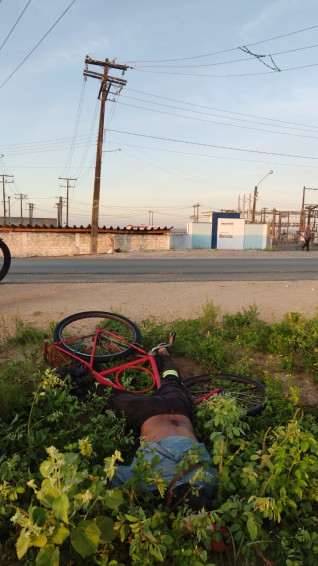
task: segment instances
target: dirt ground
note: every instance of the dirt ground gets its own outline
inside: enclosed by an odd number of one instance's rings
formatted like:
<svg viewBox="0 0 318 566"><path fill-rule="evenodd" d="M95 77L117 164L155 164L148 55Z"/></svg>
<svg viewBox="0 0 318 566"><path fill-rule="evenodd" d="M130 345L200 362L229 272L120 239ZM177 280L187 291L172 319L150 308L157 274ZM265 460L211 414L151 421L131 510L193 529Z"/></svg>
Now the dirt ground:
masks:
<svg viewBox="0 0 318 566"><path fill-rule="evenodd" d="M279 322L288 311L300 312L306 317L312 318L317 313L318 282L313 280L303 281L235 281L168 283L118 283L104 282L92 283L8 284L3 280L0 289L0 309L2 321L7 329L14 328L14 319L18 316L36 326L44 327L50 322L56 322L73 313L88 310L98 310L118 312L137 323L147 319L159 319L169 321L185 318L195 318L201 314L207 301L211 302L220 309L220 315L227 313L233 314L252 305L256 305L262 319L268 322ZM318 386L312 382L311 376L298 376L296 381L301 380L302 397L301 402L306 405L315 405L318 399ZM201 373L201 369L196 362L181 359L177 360L184 377ZM188 252L156 252L150 256L149 251L144 257L152 257L164 254L182 257L190 257ZM205 252L197 250L193 257L203 257ZM280 375L285 382L291 381L291 375ZM116 260L117 254L109 261Z"/></svg>
<svg viewBox="0 0 318 566"><path fill-rule="evenodd" d="M193 318L199 315L207 301L212 301L215 306L219 306L221 314L228 313L232 314L256 304L262 318L267 322L280 321L288 311L300 312L306 317L314 317L318 304L318 281L313 280L303 281L213 281L209 282L119 283L107 282L85 283L6 284L5 278L0 285L0 311L8 326L16 314L39 326L49 321L57 321L70 314L86 310L99 310L119 312L137 323L144 319L155 318L171 321L181 318ZM136 257L141 258L192 258L249 257L264 258L272 252L243 251L195 250L181 250L179 251L140 252L106 255L105 260L112 262L120 259ZM317 253L305 254L309 261L318 261ZM285 257L287 253L277 252L274 258ZM287 252L288 256L293 257L296 252Z"/></svg>
<svg viewBox="0 0 318 566"><path fill-rule="evenodd" d="M306 317L314 317L317 307L318 281L290 281L257 282L251 281L164 283L96 283L11 284L6 286L4 281L1 285L0 308L1 316L5 317L6 325L10 326L13 318L18 315L39 327L49 321L57 321L73 313L88 310L98 310L118 312L138 323L142 320L150 318L171 321L182 318L194 318L201 314L206 301L212 301L215 306L219 306L221 314L228 313L232 314L256 304L262 319L267 322L280 321L288 311L301 312Z"/></svg>
<svg viewBox="0 0 318 566"><path fill-rule="evenodd" d="M119 312L137 323L144 319L155 318L171 321L181 318L193 318L201 314L207 300L220 308L220 313L235 313L241 309L256 305L261 317L267 322L280 321L287 312L292 311L300 312L307 317L314 317L318 304L318 282L313 280L303 281L215 281L207 282L121 283L105 282L89 283L13 284L7 285L5 280L1 283L0 308L1 316L5 318L7 326L11 326L13 318L17 315L39 327L50 321L57 321L70 314L86 310L99 310ZM129 254L129 258L135 257L188 257L215 257L212 250L149 252ZM226 251L222 255L239 257L242 253L264 258L267 252L236 252ZM104 259L111 261L126 257L121 254L115 254Z"/></svg>

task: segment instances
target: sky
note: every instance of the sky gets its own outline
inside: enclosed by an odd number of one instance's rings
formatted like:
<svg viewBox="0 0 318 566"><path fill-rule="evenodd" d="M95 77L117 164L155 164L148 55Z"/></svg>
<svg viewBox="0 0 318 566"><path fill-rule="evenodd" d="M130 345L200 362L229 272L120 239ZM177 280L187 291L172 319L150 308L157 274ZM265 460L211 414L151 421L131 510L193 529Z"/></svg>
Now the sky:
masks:
<svg viewBox="0 0 318 566"><path fill-rule="evenodd" d="M146 0L13 0L0 0L0 157L0 217L4 211L3 194L6 202L6 215L17 216L29 216L32 207L34 217L57 217L57 199L63 198L63 224L66 220L67 177L69 186L69 225L86 226L91 223L97 135L100 107L98 78L84 77L85 57L100 61L109 60L128 67L124 75L114 68L110 75L127 81L120 93L112 88L106 100L99 214L99 226L155 225L162 227L185 227L196 212L202 222L206 211L234 210L254 196L254 187L258 187L257 209L300 210L305 186L305 205L318 203L318 161L318 0L163 0L157 2ZM88 65L90 71L103 72L103 67Z"/></svg>

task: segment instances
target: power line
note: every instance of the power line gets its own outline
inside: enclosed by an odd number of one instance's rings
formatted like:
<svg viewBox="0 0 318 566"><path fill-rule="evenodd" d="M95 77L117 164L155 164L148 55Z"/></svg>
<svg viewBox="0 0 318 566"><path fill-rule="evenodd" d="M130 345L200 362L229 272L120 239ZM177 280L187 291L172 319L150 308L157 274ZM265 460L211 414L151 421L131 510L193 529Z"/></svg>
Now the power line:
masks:
<svg viewBox="0 0 318 566"><path fill-rule="evenodd" d="M56 138L49 140L42 140L31 142L27 142L16 144L10 144L0 147L7 155L14 155L20 153L26 153L30 147L36 152L38 146L41 151L60 149L64 149L72 143L73 138L69 137L64 138ZM289 124L307 127L308 128L318 128L318 126L287 121L255 115L246 114L203 105L196 104L186 101L160 96L152 93L126 88L129 91L159 99L195 107L233 114L239 116L255 118L264 120L268 120L282 124ZM89 135L77 136L78 142L75 147L82 147L86 140L90 141L92 136L92 126ZM146 101L147 103L156 104L154 101ZM96 116L96 111L98 102L97 100L94 116ZM160 106L172 106L159 103ZM195 109L190 111L198 113ZM45 145L49 145L49 147L45 149ZM95 138L92 143L96 143ZM95 117L93 123L95 122Z"/></svg>
<svg viewBox="0 0 318 566"><path fill-rule="evenodd" d="M278 124L270 124L262 122L257 122L253 120L247 120L243 118L237 118L232 116L228 118L219 114L212 114L208 112L184 108L172 105L162 103L158 102L125 95L122 95L121 98L126 98L137 101L142 102L149 104L171 108L179 110L191 112L197 114L215 117L221 118L229 120L231 119L233 120L255 124L257 124L279 128L291 129L299 131L303 131L307 132L318 133L317 126L315 130L309 130L304 128L300 128L293 126L285 126ZM195 104L187 103L180 101L181 104L189 104L195 107ZM223 110L218 110L222 112L228 112ZM262 119L271 120L268 118L264 118ZM120 104L124 104L125 103L117 102ZM315 128L315 126L311 126L311 127Z"/></svg>
<svg viewBox="0 0 318 566"><path fill-rule="evenodd" d="M267 162L261 161L248 159L229 157L219 156L208 154L187 152L176 150L169 149L165 148L158 148L147 146L134 146L126 143L125 146L138 149L144 149L152 151L156 151L186 155L197 157L205 157L209 159L213 158L218 159L240 161L251 163L261 163L263 164ZM291 163L291 164L282 163L278 162L273 162L271 159L270 164L273 165L280 165L290 167L297 167L314 168L318 167L314 165L296 164ZM121 141L122 145L124 143Z"/></svg>
<svg viewBox="0 0 318 566"><path fill-rule="evenodd" d="M139 69L151 67L152 68L165 67L175 68L196 68L207 67L218 66L236 63L246 61L251 61L255 60L256 55L246 48L248 47L246 46L235 48L242 50L246 53L253 55L252 57L246 57L238 59L234 59L227 61L223 61L212 63L207 63L196 65L139 65L134 69ZM302 51L318 47L318 44L311 45L297 48L296 48L264 55L259 55L256 57L269 57Z"/></svg>
<svg viewBox="0 0 318 566"><path fill-rule="evenodd" d="M72 2L55 22L47 32L40 40L35 46L21 62L15 69L5 80L0 86L1 89L18 70L25 62L50 33L57 24L63 17L75 2L77 0L72 0Z"/></svg>
<svg viewBox="0 0 318 566"><path fill-rule="evenodd" d="M307 159L318 160L318 157L314 157L297 155L280 153L249 149L224 146L217 145L191 141L174 139L175 138L168 138L137 133L111 129L108 131L119 133L136 136L143 137L165 141L169 141L177 143L181 143L206 147L211 147L219 149L224 149L232 151L238 151L270 155L289 157L303 159Z"/></svg>
<svg viewBox="0 0 318 566"><path fill-rule="evenodd" d="M31 147L30 148L21 146L22 145L17 144L16 150L6 150L4 145L2 148L6 156L11 155L24 155L27 153L40 153L54 151L59 151L64 150L69 148L71 143L70 141L64 140L66 141L59 144L50 144L46 146L45 145L41 147L41 144L35 144L33 148L30 143ZM76 144L76 148L86 147L87 143L84 139L83 142ZM96 140L92 140L88 145L96 145Z"/></svg>
<svg viewBox="0 0 318 566"><path fill-rule="evenodd" d="M168 59L158 60L140 60L128 61L128 63L153 63L160 62L164 63L169 62L195 59L200 58L212 56L225 53L232 51L235 51L238 47L228 48L228 49L206 54L187 57L179 58ZM247 47L249 47L272 41L293 35L304 32L309 31L318 27L318 24L310 27L298 30L270 38L266 39L260 41L247 44Z"/></svg>
<svg viewBox="0 0 318 566"><path fill-rule="evenodd" d="M77 138L78 130L83 102L86 82L85 78L83 78L78 109L75 124L73 137L67 162L63 172L62 175L66 175L69 171L73 156L75 143Z"/></svg>
<svg viewBox="0 0 318 566"><path fill-rule="evenodd" d="M200 77L223 78L245 77L250 76L257 76L271 74L276 74L278 71L276 70L252 73L236 73L220 75L197 73L187 73L164 71L146 71L142 69L136 68L132 68L136 71L143 73L157 74L174 75L187 76ZM279 69L279 73L280 72L285 72L313 67L318 65L318 63L314 63L312 64L294 67L291 67L283 69Z"/></svg>
<svg viewBox="0 0 318 566"><path fill-rule="evenodd" d="M150 164L151 166L163 171L167 172L171 174L179 176L188 180L199 182L207 185L211 186L211 182L205 179L202 179L196 176L190 175L181 171L177 170L177 169L166 165L162 166L163 164L158 160L152 159L152 162L149 162L149 160L144 159L141 157L132 155L133 158L138 160L144 163ZM131 155L128 151L124 152L130 155ZM160 164L156 164L156 163L156 162Z"/></svg>
<svg viewBox="0 0 318 566"><path fill-rule="evenodd" d="M66 143L70 144L72 140L72 137L68 137L64 138L55 138L47 140L41 140L33 142L26 142L15 144L13 144L1 145L1 149L6 151L11 148L19 148L24 150L24 148L30 145L36 145L43 146L43 144L62 143ZM85 139L90 136L84 135L86 136L79 136L79 138L83 138L85 142Z"/></svg>
<svg viewBox="0 0 318 566"><path fill-rule="evenodd" d="M15 23L11 29L3 42L0 47L0 51L1 50L7 41L14 30L16 26L20 20L27 9L29 5L31 2L31 0L29 0L27 4L20 15Z"/></svg>
<svg viewBox="0 0 318 566"><path fill-rule="evenodd" d="M317 137L304 135L300 134L285 132L276 132L272 130L265 130L261 128L257 128L249 126L220 122L213 120L204 119L191 116L187 116L182 114L175 114L163 111L152 109L147 108L142 106L138 106L126 103L118 102L118 104L124 105L130 107L136 108L162 114L169 116L177 117L190 120L194 120L202 122L211 123L219 125L228 126L236 128L246 129L254 131L258 131L268 133L272 133L280 135L291 136L305 138L314 139L318 139Z"/></svg>
<svg viewBox="0 0 318 566"><path fill-rule="evenodd" d="M126 91L134 92L155 98L159 98L165 100L179 103L192 106L195 106L199 108L204 108L221 112L234 114L235 115L255 118L269 120L277 122L290 124L308 127L313 127L318 128L318 126L313 126L305 124L276 119L272 118L268 118L263 116L254 115L232 111L217 108L204 105L196 104L186 101L165 97L151 93L143 92L145 91L140 91L135 89L131 89L127 87Z"/></svg>

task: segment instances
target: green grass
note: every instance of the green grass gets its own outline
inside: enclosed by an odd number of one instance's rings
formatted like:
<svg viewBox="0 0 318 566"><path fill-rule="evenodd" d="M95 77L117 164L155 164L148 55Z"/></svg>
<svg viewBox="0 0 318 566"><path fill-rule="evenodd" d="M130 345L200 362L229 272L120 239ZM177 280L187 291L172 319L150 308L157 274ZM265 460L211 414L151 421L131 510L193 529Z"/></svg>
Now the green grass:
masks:
<svg viewBox="0 0 318 566"><path fill-rule="evenodd" d="M267 408L257 417L245 418L233 399L221 396L196 408L194 422L197 435L205 443L218 470L219 484L213 517L217 525L226 524L230 529L233 543L231 551L221 556L211 553L204 515L194 520L185 506L174 512L167 511L162 504L140 489L140 483L152 473L141 464L131 485L120 491L108 489L113 463L111 457L119 452L125 463L130 463L139 441L125 426L125 422L107 408L107 389L103 398L92 394L82 402L71 394L72 385L68 379L61 381L42 359L43 340L52 337L53 323L46 329L39 330L19 318L12 333L6 332L4 320L0 349L3 361L0 365L0 564L51 565L64 565L119 565L144 564L252 566L271 564L278 566L316 566L318 557L318 439L317 406L303 407L299 401L304 385L314 396L318 377L318 318L307 319L297 313L287 313L281 323L265 324L254 306L224 317L210 301L198 318L173 322L146 320L140 324L146 350L167 339L171 330L176 330L177 336L171 353L195 362L206 372L245 375L266 383L268 394ZM35 516L41 539L27 531ZM191 523L191 534L183 524L187 514ZM88 521L86 534L80 530L81 521ZM82 502L84 495L92 502L86 507ZM136 378L130 374L122 378L130 382ZM40 494L48 490L44 504ZM53 456L53 445L59 456Z"/></svg>

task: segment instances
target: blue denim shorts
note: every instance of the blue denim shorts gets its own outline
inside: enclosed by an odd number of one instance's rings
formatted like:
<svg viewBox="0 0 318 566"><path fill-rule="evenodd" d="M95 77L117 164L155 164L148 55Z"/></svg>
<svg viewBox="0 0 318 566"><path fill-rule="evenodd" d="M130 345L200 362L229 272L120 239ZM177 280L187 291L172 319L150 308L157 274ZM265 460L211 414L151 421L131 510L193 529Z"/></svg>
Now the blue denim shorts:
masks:
<svg viewBox="0 0 318 566"><path fill-rule="evenodd" d="M112 487L117 487L122 485L135 476L135 468L137 461L141 457L150 465L155 456L159 456L160 460L152 468L153 472L159 473L161 478L165 480L168 486L179 470L178 463L185 462L183 469L195 462L210 462L210 466L200 472L199 477L195 479L193 486L204 489L205 493L212 496L215 490L217 483L217 470L213 467L211 457L203 443L196 442L187 437L179 436L170 436L156 442L145 442L139 447L133 460L130 466L118 466L112 481ZM196 468L184 474L182 478L176 482L175 486L191 482L190 481L196 473L197 475L200 468ZM141 486L148 490L156 491L156 485L148 483Z"/></svg>

